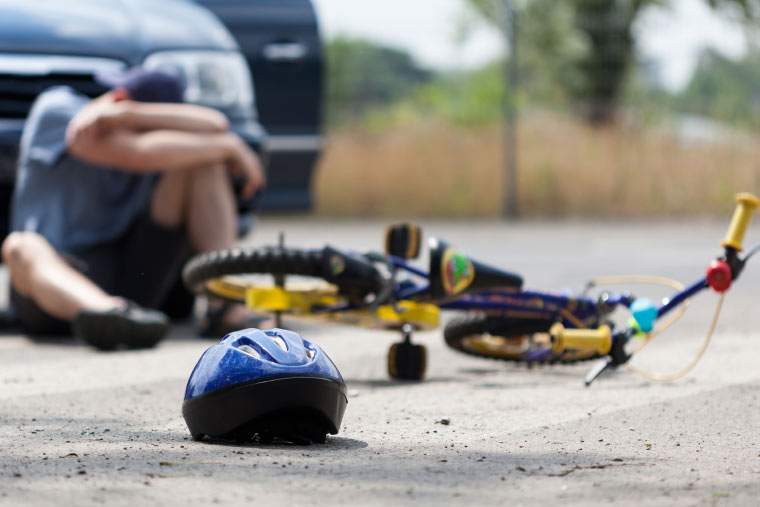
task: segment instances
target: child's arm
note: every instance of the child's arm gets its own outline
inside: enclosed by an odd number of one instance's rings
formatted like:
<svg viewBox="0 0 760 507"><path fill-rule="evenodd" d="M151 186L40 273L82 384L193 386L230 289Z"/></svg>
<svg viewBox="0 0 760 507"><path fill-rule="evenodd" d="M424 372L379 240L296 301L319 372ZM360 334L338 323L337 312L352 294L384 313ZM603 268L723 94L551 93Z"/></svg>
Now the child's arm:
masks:
<svg viewBox="0 0 760 507"><path fill-rule="evenodd" d="M90 163L136 172L189 170L210 167L222 164L246 180L242 195L249 197L266 183L259 158L239 137L230 132L218 133L203 133L174 130L156 130L141 132L128 129L112 129L105 132L89 131L85 129L68 137L68 149L70 154Z"/></svg>
<svg viewBox="0 0 760 507"><path fill-rule="evenodd" d="M222 113L210 108L188 104L173 104L145 103L129 101L114 102L102 112L100 120L102 129L127 129L139 131L158 130L176 130L192 132L226 132L229 128L228 120Z"/></svg>

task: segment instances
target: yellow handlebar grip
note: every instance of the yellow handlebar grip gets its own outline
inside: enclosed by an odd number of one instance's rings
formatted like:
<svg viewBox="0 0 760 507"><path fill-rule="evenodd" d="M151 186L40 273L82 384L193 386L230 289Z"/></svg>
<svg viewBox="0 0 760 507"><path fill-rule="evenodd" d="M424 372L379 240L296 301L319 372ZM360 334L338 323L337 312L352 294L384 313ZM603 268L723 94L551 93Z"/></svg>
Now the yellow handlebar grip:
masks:
<svg viewBox="0 0 760 507"><path fill-rule="evenodd" d="M572 349L584 351L594 351L603 355L609 353L612 346L612 332L610 327L606 325L602 325L597 329L567 329L560 323L555 323L549 331L554 341L553 350L556 354L568 349Z"/></svg>
<svg viewBox="0 0 760 507"><path fill-rule="evenodd" d="M743 240L754 211L760 204L760 200L752 194L746 193L741 193L736 196L737 204L729 229L725 238L721 244L725 248L731 248L737 251L741 251L743 247Z"/></svg>

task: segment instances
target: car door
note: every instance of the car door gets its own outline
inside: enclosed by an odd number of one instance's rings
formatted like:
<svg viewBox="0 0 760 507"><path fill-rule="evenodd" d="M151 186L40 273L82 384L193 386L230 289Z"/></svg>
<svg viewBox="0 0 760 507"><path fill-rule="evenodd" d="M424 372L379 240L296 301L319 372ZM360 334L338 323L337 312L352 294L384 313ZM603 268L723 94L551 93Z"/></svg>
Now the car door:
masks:
<svg viewBox="0 0 760 507"><path fill-rule="evenodd" d="M312 175L321 147L320 133L322 112L322 49L315 10L310 0L196 0L217 15L235 37L252 71L259 119L269 133L269 189L263 200L263 207L271 209L305 209L311 206L310 190Z"/></svg>

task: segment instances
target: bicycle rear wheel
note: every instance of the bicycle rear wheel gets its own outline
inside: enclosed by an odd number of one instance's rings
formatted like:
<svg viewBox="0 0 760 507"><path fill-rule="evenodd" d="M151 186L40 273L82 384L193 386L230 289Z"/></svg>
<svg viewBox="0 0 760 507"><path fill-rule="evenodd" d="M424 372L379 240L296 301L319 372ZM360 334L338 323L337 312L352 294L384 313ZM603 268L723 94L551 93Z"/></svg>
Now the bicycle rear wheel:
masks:
<svg viewBox="0 0 760 507"><path fill-rule="evenodd" d="M195 293L214 292L209 290L209 282L232 276L263 274L271 275L276 279L292 275L320 279L337 287L339 292L351 300L360 301L368 295L379 292L383 286L382 276L372 264L359 258L346 255L335 249L328 247L318 250L278 247L264 247L262 248L237 248L206 253L196 256L187 263L183 272L183 279L186 286ZM225 298L225 293L217 295Z"/></svg>

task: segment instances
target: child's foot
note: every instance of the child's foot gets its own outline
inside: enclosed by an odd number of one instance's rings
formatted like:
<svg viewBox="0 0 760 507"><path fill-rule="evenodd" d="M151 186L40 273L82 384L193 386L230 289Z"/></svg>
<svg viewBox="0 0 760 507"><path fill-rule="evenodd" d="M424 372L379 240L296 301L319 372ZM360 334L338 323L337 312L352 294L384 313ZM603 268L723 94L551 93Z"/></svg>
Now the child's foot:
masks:
<svg viewBox="0 0 760 507"><path fill-rule="evenodd" d="M168 333L170 325L168 317L159 311L140 307L136 304L131 302L108 310L84 310L78 313L72 322L72 328L74 335L99 350L108 351L124 348L129 349L139 349L152 348Z"/></svg>
<svg viewBox="0 0 760 507"><path fill-rule="evenodd" d="M199 333L203 338L214 338L219 339L232 332L249 328L268 328L273 326L274 322L271 317L254 313L247 309L244 304L215 299L208 301L206 313L205 317L201 323Z"/></svg>

